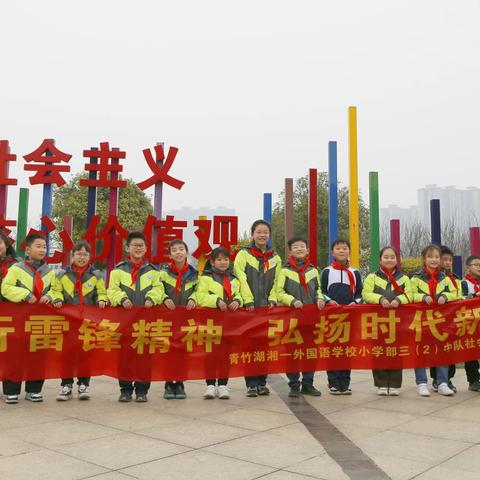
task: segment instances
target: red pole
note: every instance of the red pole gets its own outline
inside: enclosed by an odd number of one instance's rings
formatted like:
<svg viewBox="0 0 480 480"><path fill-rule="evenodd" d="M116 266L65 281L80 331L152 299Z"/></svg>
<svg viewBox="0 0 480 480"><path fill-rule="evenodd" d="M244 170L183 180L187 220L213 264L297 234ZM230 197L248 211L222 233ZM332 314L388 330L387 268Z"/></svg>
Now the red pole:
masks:
<svg viewBox="0 0 480 480"><path fill-rule="evenodd" d="M309 169L309 240L310 260L313 265L317 267L318 244L317 243L318 221L317 198L317 169Z"/></svg>
<svg viewBox="0 0 480 480"><path fill-rule="evenodd" d="M471 255L480 255L480 227L471 227L470 230L470 241Z"/></svg>
<svg viewBox="0 0 480 480"><path fill-rule="evenodd" d="M400 220L396 219L392 219L390 222L390 243L397 251L401 258L400 231ZM400 258L399 260L399 267L400 265Z"/></svg>
<svg viewBox="0 0 480 480"><path fill-rule="evenodd" d="M65 216L64 219L64 229L68 234L71 238L72 237L73 227L73 217L71 216ZM64 256L62 263L62 267L64 268L70 265L71 261L71 254L70 252L66 253L65 251Z"/></svg>

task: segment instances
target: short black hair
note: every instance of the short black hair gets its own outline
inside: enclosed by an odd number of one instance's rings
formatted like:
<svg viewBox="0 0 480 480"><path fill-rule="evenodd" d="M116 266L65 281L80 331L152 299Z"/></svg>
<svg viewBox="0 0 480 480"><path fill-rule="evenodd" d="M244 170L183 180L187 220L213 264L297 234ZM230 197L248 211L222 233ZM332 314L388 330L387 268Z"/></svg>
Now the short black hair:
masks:
<svg viewBox="0 0 480 480"><path fill-rule="evenodd" d="M341 244L346 244L349 250L351 250L350 242L347 240L342 238L338 238L334 240L331 245L331 249L332 251L334 247Z"/></svg>
<svg viewBox="0 0 480 480"><path fill-rule="evenodd" d="M146 238L143 232L137 231L133 231L129 233L126 240L126 245L129 246L132 240L136 239L140 239L144 241L146 245Z"/></svg>
<svg viewBox="0 0 480 480"><path fill-rule="evenodd" d="M421 255L421 256L424 261L428 253L434 250L435 250L439 253L440 257L442 254L441 247L436 244L429 244L422 250Z"/></svg>
<svg viewBox="0 0 480 480"><path fill-rule="evenodd" d="M74 245L72 249L72 253L78 252L78 251L82 250L82 248L86 250L89 253L91 253L91 247L89 243L87 241L83 240L78 240Z"/></svg>
<svg viewBox="0 0 480 480"><path fill-rule="evenodd" d="M386 250L392 250L395 254L395 256L398 263L399 259L399 253L395 247L390 245L387 245L380 250L379 254L379 258L380 260Z"/></svg>
<svg viewBox="0 0 480 480"><path fill-rule="evenodd" d="M13 247L12 243L8 236L1 230L0 231L0 241L3 241L5 245L6 249L6 256L9 257L15 258L15 251Z"/></svg>
<svg viewBox="0 0 480 480"><path fill-rule="evenodd" d="M470 265L474 260L480 260L480 256L478 255L470 255L466 260L466 265Z"/></svg>
<svg viewBox="0 0 480 480"><path fill-rule="evenodd" d="M213 249L210 254L209 259L212 261L216 260L219 256L223 256L229 258L230 254L230 252L224 247L220 246Z"/></svg>
<svg viewBox="0 0 480 480"><path fill-rule="evenodd" d="M45 236L39 233L33 233L28 235L27 235L25 239L25 243L26 247L30 247L34 242L35 240L40 239L46 241L46 240Z"/></svg>
<svg viewBox="0 0 480 480"><path fill-rule="evenodd" d="M175 246L176 245L183 245L185 248L187 253L189 252L188 245L183 240L179 239L175 239L171 241L168 246L168 250L169 254L171 252L171 248Z"/></svg>
<svg viewBox="0 0 480 480"><path fill-rule="evenodd" d="M451 255L453 258L454 254L453 251L447 246L443 245L442 244L440 248L441 252L441 255Z"/></svg>
<svg viewBox="0 0 480 480"><path fill-rule="evenodd" d="M293 236L295 237L290 238L287 243L289 249L291 249L292 245L297 242L304 242L308 249L309 244L307 240L303 237L299 236Z"/></svg>
<svg viewBox="0 0 480 480"><path fill-rule="evenodd" d="M251 227L251 234L253 235L254 232L257 226L262 225L266 225L269 230L270 235L272 233L272 229L271 225L268 221L261 219L259 219L254 222L253 223Z"/></svg>

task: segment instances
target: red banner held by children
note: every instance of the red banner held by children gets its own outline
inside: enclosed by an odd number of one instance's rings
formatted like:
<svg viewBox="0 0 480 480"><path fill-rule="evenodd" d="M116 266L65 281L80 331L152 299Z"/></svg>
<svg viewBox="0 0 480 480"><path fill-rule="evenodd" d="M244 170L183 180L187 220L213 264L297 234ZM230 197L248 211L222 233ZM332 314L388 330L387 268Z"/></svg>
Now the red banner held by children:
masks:
<svg viewBox="0 0 480 480"><path fill-rule="evenodd" d="M301 311L286 307L258 308L252 314L245 311L224 312L214 309L196 309L189 311L181 307L172 312L163 307L125 309L67 306L55 310L52 306L2 303L0 321L0 379L17 381L31 379L108 375L113 377L140 380L158 380L219 378L272 373L345 369L391 369L446 365L480 358L480 298L441 305L412 304L388 310L378 306L367 305L327 307L320 311L314 306L305 306Z"/></svg>

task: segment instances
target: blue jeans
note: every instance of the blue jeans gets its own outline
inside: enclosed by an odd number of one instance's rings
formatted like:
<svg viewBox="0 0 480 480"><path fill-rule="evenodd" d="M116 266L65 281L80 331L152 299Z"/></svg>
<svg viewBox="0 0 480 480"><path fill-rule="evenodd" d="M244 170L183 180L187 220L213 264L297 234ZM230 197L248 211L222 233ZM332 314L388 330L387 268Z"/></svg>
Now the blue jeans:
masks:
<svg viewBox="0 0 480 480"><path fill-rule="evenodd" d="M448 383L449 379L448 370L449 372L449 366L437 366L436 369L436 382L438 386L442 383ZM426 368L415 368L415 372L416 382L417 385L422 384L428 384L427 373Z"/></svg>
<svg viewBox="0 0 480 480"><path fill-rule="evenodd" d="M302 380L300 383L300 373L288 373L286 374L289 380L288 384L291 389L294 386L298 386L298 388L301 384L313 386L314 374L314 372L303 372L302 375Z"/></svg>
<svg viewBox="0 0 480 480"><path fill-rule="evenodd" d="M343 370L331 371L327 371L328 382L330 387L334 387L339 390L344 391L348 389L350 385L350 381L351 377L350 370Z"/></svg>

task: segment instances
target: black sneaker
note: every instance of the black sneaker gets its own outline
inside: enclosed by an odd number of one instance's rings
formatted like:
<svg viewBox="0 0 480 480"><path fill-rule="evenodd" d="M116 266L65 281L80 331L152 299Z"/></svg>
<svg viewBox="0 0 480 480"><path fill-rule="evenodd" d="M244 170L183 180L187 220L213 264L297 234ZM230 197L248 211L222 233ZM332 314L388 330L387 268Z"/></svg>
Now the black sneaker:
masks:
<svg viewBox="0 0 480 480"><path fill-rule="evenodd" d="M436 380L432 381L432 389L434 392L438 392L438 385L436 381L434 381Z"/></svg>
<svg viewBox="0 0 480 480"><path fill-rule="evenodd" d="M350 395L352 394L352 390L349 388L345 388L347 389L342 389L340 393L342 395Z"/></svg>
<svg viewBox="0 0 480 480"><path fill-rule="evenodd" d="M132 400L132 394L126 393L121 393L119 397L118 401L124 403L131 402Z"/></svg>
<svg viewBox="0 0 480 480"><path fill-rule="evenodd" d="M449 388L455 392L453 393L457 393L457 389L453 384L451 380L449 380L448 385Z"/></svg>
<svg viewBox="0 0 480 480"><path fill-rule="evenodd" d="M146 403L148 400L147 395L142 393L141 394L137 394L136 397L135 401L138 403Z"/></svg>
<svg viewBox="0 0 480 480"><path fill-rule="evenodd" d="M295 385L290 388L290 391L288 395L289 397L294 398L300 397L300 387L299 385Z"/></svg>
<svg viewBox="0 0 480 480"><path fill-rule="evenodd" d="M301 393L305 395L317 396L321 396L321 392L312 385L304 384L303 384L301 389Z"/></svg>
<svg viewBox="0 0 480 480"><path fill-rule="evenodd" d="M186 398L186 394L183 383L177 383L176 385L175 394L175 398L178 399L184 399Z"/></svg>
<svg viewBox="0 0 480 480"><path fill-rule="evenodd" d="M175 399L175 389L174 385L170 384L171 383L166 383L165 386L164 395L163 393L163 398L168 400L173 399Z"/></svg>
<svg viewBox="0 0 480 480"><path fill-rule="evenodd" d="M480 392L480 381L477 381L469 383L468 391Z"/></svg>
<svg viewBox="0 0 480 480"><path fill-rule="evenodd" d="M257 397L258 395L257 388L255 387L248 387L246 392L246 396L249 397Z"/></svg>
<svg viewBox="0 0 480 480"><path fill-rule="evenodd" d="M265 386L267 385L259 385L257 388L258 395L262 396L266 396L270 394L270 391L268 387Z"/></svg>
<svg viewBox="0 0 480 480"><path fill-rule="evenodd" d="M329 393L333 395L341 395L342 393L342 391L338 388L334 386L329 386Z"/></svg>

